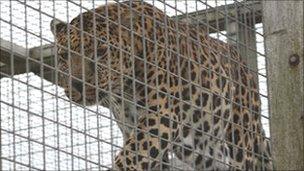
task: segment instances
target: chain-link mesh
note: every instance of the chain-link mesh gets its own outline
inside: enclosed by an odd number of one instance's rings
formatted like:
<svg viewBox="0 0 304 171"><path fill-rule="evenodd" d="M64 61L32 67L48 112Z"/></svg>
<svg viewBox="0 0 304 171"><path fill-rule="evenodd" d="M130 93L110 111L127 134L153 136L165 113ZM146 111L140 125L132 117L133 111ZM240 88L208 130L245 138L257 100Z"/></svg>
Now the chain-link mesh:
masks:
<svg viewBox="0 0 304 171"><path fill-rule="evenodd" d="M1 55L0 65L1 91L0 101L1 113L0 170L105 170L109 169L142 170L159 170L252 169L256 170L265 169L272 157L265 153L270 136L266 65L267 59L264 52L264 43L261 4L257 1L225 0L180 0L112 1L35 1L18 0L14 1L0 1ZM220 104L216 106L217 101L207 99L219 97ZM212 80L219 80L220 88ZM194 121L199 114L199 122ZM209 79L209 83L204 82Z"/></svg>

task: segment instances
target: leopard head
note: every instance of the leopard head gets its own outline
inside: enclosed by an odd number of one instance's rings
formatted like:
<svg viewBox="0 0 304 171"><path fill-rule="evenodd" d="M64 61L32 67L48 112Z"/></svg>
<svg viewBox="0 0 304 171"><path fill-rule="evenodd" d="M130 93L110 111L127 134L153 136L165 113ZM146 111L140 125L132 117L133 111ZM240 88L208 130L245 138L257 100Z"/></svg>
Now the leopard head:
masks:
<svg viewBox="0 0 304 171"><path fill-rule="evenodd" d="M121 84L125 81L126 74L132 77L132 70L134 67L134 55L142 54L142 38L138 36L134 35L133 39L135 44L132 49L131 32L131 22L134 31L140 30L141 23L140 16L135 14L131 15L128 6L120 6L120 11L119 13L116 4L108 4L107 8L104 6L97 8L93 11L91 10L81 14L75 18L68 24L55 19L51 23L51 29L55 38L59 75L59 85L63 87L67 96L73 101L77 103L85 103L85 105L92 105L103 100L110 93L119 94L125 85Z"/></svg>
<svg viewBox="0 0 304 171"><path fill-rule="evenodd" d="M98 38L94 38L92 25L84 25L81 27L78 19L75 19L69 24L54 19L51 23L51 29L54 35L56 44L55 50L57 55L58 78L58 84L63 87L67 96L73 101L79 104L89 105L93 105L105 98L106 94L110 87L114 88L118 86L112 83L118 79L117 74L111 74L111 70L108 64L115 64L119 58L115 57L115 53L108 54L110 49L106 42L106 36L99 35ZM84 27L88 27L83 31L79 31Z"/></svg>

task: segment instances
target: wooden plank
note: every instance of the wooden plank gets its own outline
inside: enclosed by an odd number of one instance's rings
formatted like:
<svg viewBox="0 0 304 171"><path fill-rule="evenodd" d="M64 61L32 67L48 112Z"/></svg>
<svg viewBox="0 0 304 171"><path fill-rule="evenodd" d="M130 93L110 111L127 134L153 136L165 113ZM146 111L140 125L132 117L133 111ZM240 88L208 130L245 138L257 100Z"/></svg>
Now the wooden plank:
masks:
<svg viewBox="0 0 304 171"><path fill-rule="evenodd" d="M304 31L303 20L303 1L263 1L263 11L266 51L269 60L268 65L268 72L270 100L271 114L270 124L272 141L272 149L275 168L277 170L304 170L304 56L303 49L304 45L303 40Z"/></svg>
<svg viewBox="0 0 304 171"><path fill-rule="evenodd" d="M27 55L28 57L28 51L24 48L21 46L15 44L3 39L0 39L0 63L1 61L0 71L7 74L7 75L11 75L20 74L26 72L25 66L21 66L24 65L25 65L25 59ZM13 70L11 69L12 65L14 66ZM0 75L0 78L4 77L2 76L4 75ZM13 55L13 59L12 61L11 59ZM13 60L13 64L12 63Z"/></svg>
<svg viewBox="0 0 304 171"><path fill-rule="evenodd" d="M54 82L54 70L50 67L54 67L54 58L53 45L45 45L41 47L35 47L27 50L23 47L19 46L15 44L12 44L5 40L1 39L0 54L1 54L0 59L1 64L0 68L0 72L5 74L0 74L0 78L7 76L11 76L26 73L27 71L35 73L36 75L40 76L49 81ZM40 56L42 56L42 63L40 57ZM28 64L27 66L26 60L28 60ZM44 67L41 67L43 63ZM12 56L13 60L11 60Z"/></svg>
<svg viewBox="0 0 304 171"><path fill-rule="evenodd" d="M250 21L248 17L244 15L240 15L238 19L242 21L242 23L246 23L246 26L237 22L232 22L228 23L227 31L227 35L229 38L227 42L235 46L240 54L241 58L245 61L248 67L256 73L258 72L257 59L256 37L255 22L251 19ZM256 79L257 81L257 77L256 75ZM244 21L247 20L249 21Z"/></svg>
<svg viewBox="0 0 304 171"><path fill-rule="evenodd" d="M198 21L200 27L204 30L208 30L209 33L214 33L222 31L227 31L228 43L236 46L244 61L247 63L248 67L257 73L258 71L257 62L256 35L255 24L262 22L262 6L261 2L257 1L245 1L247 2L235 3L216 7L205 10L189 13L188 16L184 15L176 16L181 20L188 22L190 24L196 25ZM257 80L257 76L255 79Z"/></svg>
<svg viewBox="0 0 304 171"><path fill-rule="evenodd" d="M54 66L53 55L54 54L52 45L46 45L41 47L37 47L27 50L20 46L11 43L5 40L1 39L1 54L0 63L1 61L0 71L8 75L21 74L26 72L26 59L30 60L29 61L29 71L34 73L40 76L41 70L40 56L42 55L43 59L43 64L46 64L44 77L48 80L53 80L53 74L47 72L53 72L47 66ZM226 29L227 15L231 17L235 18L236 14L246 14L247 17L253 17L247 14L254 11L256 23L261 21L261 15L258 14L261 12L261 4L256 2L247 2L243 3L231 4L226 6L222 6L187 14L193 18L190 22L194 23L199 18L202 27L210 26L208 31L211 33L224 30ZM13 52L14 69L13 70L14 73L11 73L11 56L10 52ZM181 20L186 20L186 15L181 15L176 17ZM4 75L0 74L1 79ZM217 31L217 24L219 29Z"/></svg>
<svg viewBox="0 0 304 171"><path fill-rule="evenodd" d="M247 20L252 20L252 17L254 17L255 23L261 23L262 21L262 6L260 2L258 1L246 1L248 2L235 3L227 5L219 6L215 8L211 8L204 10L194 12L177 16L176 17L181 20L195 25L199 22L200 27L205 30L208 30L210 34L211 33L215 33L221 31L227 30L227 23L234 22L244 23L240 20L236 21L237 19L236 15L243 15L247 17Z"/></svg>
<svg viewBox="0 0 304 171"><path fill-rule="evenodd" d="M14 55L19 56L27 56L28 52L24 47L17 45L1 38L0 39L0 49L1 51L12 52ZM1 61L3 59L1 58L0 58ZM1 56L2 58L2 53Z"/></svg>

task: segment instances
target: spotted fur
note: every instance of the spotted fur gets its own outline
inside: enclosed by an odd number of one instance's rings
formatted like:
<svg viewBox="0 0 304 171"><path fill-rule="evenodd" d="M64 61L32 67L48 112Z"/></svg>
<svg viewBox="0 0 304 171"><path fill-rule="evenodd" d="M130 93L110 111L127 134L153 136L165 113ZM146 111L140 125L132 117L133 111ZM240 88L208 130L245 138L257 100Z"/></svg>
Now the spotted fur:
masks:
<svg viewBox="0 0 304 171"><path fill-rule="evenodd" d="M141 2L125 2L109 4L81 14L72 20L69 24L53 21L51 27L56 38L59 74L59 84L64 88L68 97L75 102L86 105L99 104L112 109L124 136L124 148L115 158L114 170L145 170L159 168L165 168L168 163L168 151L173 151L178 158L198 170L216 169L221 170L250 170L271 169L271 161L268 143L264 136L260 119L260 100L254 74L247 68L245 63L241 61L239 54L232 46L211 37L204 31L180 21L168 17L160 10L147 3Z"/></svg>

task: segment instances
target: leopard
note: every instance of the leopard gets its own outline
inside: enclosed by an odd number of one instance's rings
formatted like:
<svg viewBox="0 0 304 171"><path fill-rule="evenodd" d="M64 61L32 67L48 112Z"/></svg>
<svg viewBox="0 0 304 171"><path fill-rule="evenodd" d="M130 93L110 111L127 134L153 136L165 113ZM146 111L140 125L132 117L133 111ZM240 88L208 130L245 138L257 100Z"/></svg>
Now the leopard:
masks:
<svg viewBox="0 0 304 171"><path fill-rule="evenodd" d="M110 109L123 135L123 148L116 154L113 164L112 170L140 171L157 169L162 170L168 169L177 170L169 161L171 152L181 161L195 170L273 170L272 164L270 142L265 136L261 121L261 106L256 73L248 67L235 46L210 36L206 30L197 25L192 25L175 17L170 17L162 10L149 3L141 1L124 1L102 5L79 14L68 23L55 19L51 21L51 30L54 35L56 56L56 64L58 75L58 85L64 88L65 95L72 101L83 106L100 105Z"/></svg>

